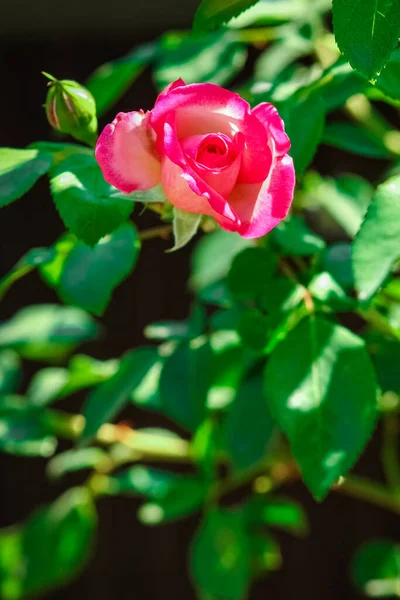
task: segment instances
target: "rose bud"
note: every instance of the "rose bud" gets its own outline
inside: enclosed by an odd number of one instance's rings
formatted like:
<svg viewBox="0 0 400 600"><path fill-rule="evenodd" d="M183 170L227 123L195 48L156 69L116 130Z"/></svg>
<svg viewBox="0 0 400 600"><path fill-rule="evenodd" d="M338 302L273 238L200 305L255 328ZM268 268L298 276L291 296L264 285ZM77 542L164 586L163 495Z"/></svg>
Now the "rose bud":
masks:
<svg viewBox="0 0 400 600"><path fill-rule="evenodd" d="M93 146L97 138L97 121L95 100L90 92L83 86L74 81L68 80L58 80L45 73L43 74L50 79L48 92L45 107L47 118L51 126L58 131L68 134L80 141Z"/></svg>
<svg viewBox="0 0 400 600"><path fill-rule="evenodd" d="M225 230L234 231L247 238L257 238L266 234L287 215L293 198L295 179L293 161L289 155L290 141L284 130L284 124L273 104L263 103L253 108L237 94L213 84L186 84L179 79L160 94L153 109L145 114L141 111L121 113L102 131L96 146L96 157L106 181L125 193L149 189L161 183L169 203L184 211L212 216Z"/></svg>

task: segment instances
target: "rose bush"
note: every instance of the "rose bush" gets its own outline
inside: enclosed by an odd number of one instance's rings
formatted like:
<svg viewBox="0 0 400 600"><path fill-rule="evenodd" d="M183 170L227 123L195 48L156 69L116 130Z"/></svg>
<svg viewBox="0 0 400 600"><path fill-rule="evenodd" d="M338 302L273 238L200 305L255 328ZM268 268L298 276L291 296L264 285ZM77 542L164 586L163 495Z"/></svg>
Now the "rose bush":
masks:
<svg viewBox="0 0 400 600"><path fill-rule="evenodd" d="M238 232L242 237L253 238L265 235L286 216L292 202L295 179L293 163L289 155L290 143L284 129L284 124L275 107L268 103L261 103L253 109L239 95L213 84L185 84L181 79L166 88L159 96L153 109L146 113L139 111L118 114L112 123L106 126L99 138L96 148L96 156L106 181L125 193L149 189L161 183L167 198L174 206L184 211L213 216L223 229Z"/></svg>

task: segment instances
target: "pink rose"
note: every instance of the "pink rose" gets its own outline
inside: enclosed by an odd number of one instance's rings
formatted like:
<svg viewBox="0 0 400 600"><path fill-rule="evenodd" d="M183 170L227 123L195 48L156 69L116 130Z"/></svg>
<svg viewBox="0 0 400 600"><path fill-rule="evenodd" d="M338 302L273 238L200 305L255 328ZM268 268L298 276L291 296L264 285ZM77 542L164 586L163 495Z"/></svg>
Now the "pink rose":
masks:
<svg viewBox="0 0 400 600"><path fill-rule="evenodd" d="M170 203L184 211L213 216L223 229L238 232L242 237L253 238L263 236L279 223L287 214L292 201L295 182L295 174L292 160L288 155L290 142L284 130L284 125L275 107L267 103L260 104L253 109L239 95L212 84L197 84L185 85L181 79L166 88L159 96L152 111L119 113L112 123L106 126L99 138L96 148L96 156L106 181L125 193L149 189L161 183Z"/></svg>

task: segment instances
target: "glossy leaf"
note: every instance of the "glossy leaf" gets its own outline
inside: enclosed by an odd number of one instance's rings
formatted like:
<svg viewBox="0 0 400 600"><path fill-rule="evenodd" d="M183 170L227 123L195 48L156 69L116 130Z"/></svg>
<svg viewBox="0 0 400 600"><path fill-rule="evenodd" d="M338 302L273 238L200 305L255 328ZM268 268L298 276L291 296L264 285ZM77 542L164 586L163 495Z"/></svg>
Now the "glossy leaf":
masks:
<svg viewBox="0 0 400 600"><path fill-rule="evenodd" d="M256 526L265 525L285 530L296 535L303 536L307 534L308 530L308 519L301 505L288 498L280 497L273 497L261 495L251 497L245 509L248 522L250 526Z"/></svg>
<svg viewBox="0 0 400 600"><path fill-rule="evenodd" d="M60 497L54 504L39 510L27 521L21 533L22 549L21 563L25 565L23 583L24 595L31 595L51 589L67 581L73 576L80 572L87 562L91 552L96 525L96 513L88 492L83 488L73 488Z"/></svg>
<svg viewBox="0 0 400 600"><path fill-rule="evenodd" d="M90 394L85 403L83 409L83 414L86 420L84 430L82 436L82 441L87 442L94 436L102 424L113 419L118 412L126 405L133 390L141 383L143 379L148 373L149 367L153 365L154 356L151 348L139 348L126 354L122 359L116 373L109 379L100 385Z"/></svg>
<svg viewBox="0 0 400 600"><path fill-rule="evenodd" d="M0 148L0 207L5 206L21 197L35 184L38 179L48 171L52 163L52 157L49 153L35 149L26 149Z"/></svg>
<svg viewBox="0 0 400 600"><path fill-rule="evenodd" d="M283 254L289 256L306 256L318 253L325 248L325 244L324 240L312 232L302 218L293 214L280 223L272 232L272 236L274 240L280 247Z"/></svg>
<svg viewBox="0 0 400 600"><path fill-rule="evenodd" d="M250 578L250 545L242 514L220 509L214 509L207 513L194 538L191 551L190 564L192 576L195 584L203 594L229 600L239 600L245 597Z"/></svg>
<svg viewBox="0 0 400 600"><path fill-rule="evenodd" d="M311 201L315 200L327 211L346 233L349 237L354 237L359 229L368 206L372 198L373 192L373 186L367 181L359 176L349 175L340 176L335 179L321 178L313 172L305 181L306 195L310 197Z"/></svg>
<svg viewBox="0 0 400 600"><path fill-rule="evenodd" d="M392 54L390 59L381 73L376 82L376 87L380 90L387 96L393 99L400 100L400 49L396 49Z"/></svg>
<svg viewBox="0 0 400 600"><path fill-rule="evenodd" d="M32 248L20 259L7 275L4 276L0 281L0 298L4 295L14 282L18 280L36 268L52 261L54 257L54 250L51 248Z"/></svg>
<svg viewBox="0 0 400 600"><path fill-rule="evenodd" d="M222 435L225 447L236 469L243 470L251 468L265 457L275 426L264 398L263 387L263 380L260 372L252 375L239 386L235 397L224 419L222 426Z"/></svg>
<svg viewBox="0 0 400 600"><path fill-rule="evenodd" d="M301 94L296 98L291 97L284 105L281 110L282 116L285 122L285 129L291 141L291 147L290 154L294 161L296 173L303 173L311 162L316 151L317 147L321 140L324 132L326 107L321 97L317 92L306 94L304 98Z"/></svg>
<svg viewBox="0 0 400 600"><path fill-rule="evenodd" d="M354 242L352 257L352 262L356 288L361 300L368 300L382 284L390 272L395 262L400 256L399 240L400 236L400 204L398 200L400 192L400 177L393 177L378 187L374 196L369 206L363 222Z"/></svg>
<svg viewBox="0 0 400 600"><path fill-rule="evenodd" d="M277 260L275 255L269 250L262 248L247 248L235 257L228 275L227 284L231 295L236 299L257 298L268 285L272 277L277 266Z"/></svg>
<svg viewBox="0 0 400 600"><path fill-rule="evenodd" d="M68 369L59 367L51 367L43 369L37 372L30 382L27 392L30 404L37 406L44 406L58 399L62 398L82 389L96 385L108 379L116 373L120 361L116 360L99 361L85 355L76 355L71 358Z"/></svg>
<svg viewBox="0 0 400 600"><path fill-rule="evenodd" d="M85 85L95 98L98 116L100 116L111 108L127 90L130 86L141 73L154 59L157 55L158 51L158 44L154 43L149 43L138 47L124 57L105 63L96 69L89 77Z"/></svg>
<svg viewBox="0 0 400 600"><path fill-rule="evenodd" d="M202 0L196 12L193 25L195 31L203 31L213 29L222 25L234 17L235 17L258 2L258 0Z"/></svg>
<svg viewBox="0 0 400 600"><path fill-rule="evenodd" d="M21 366L18 354L11 350L4 350L0 352L0 395L5 394L11 394L16 392L21 378Z"/></svg>
<svg viewBox="0 0 400 600"><path fill-rule="evenodd" d="M192 257L191 275L189 283L192 290L197 291L219 281L226 276L230 268L233 258L242 250L250 245L251 241L244 238L235 233L227 232L221 229L202 237L194 250Z"/></svg>
<svg viewBox="0 0 400 600"><path fill-rule="evenodd" d="M350 469L364 448L374 428L377 412L377 386L374 370L362 339L341 326L311 316L302 321L274 350L267 365L265 376L265 391L272 414L288 437L293 454L299 464L306 484L317 499L322 499L328 493L330 486Z"/></svg>
<svg viewBox="0 0 400 600"><path fill-rule="evenodd" d="M97 315L103 314L110 300L113 291L129 274L133 268L137 259L140 247L140 242L132 224L126 223L101 240L92 248L78 241L69 253L63 265L62 272L56 289L62 300L67 304L80 307Z"/></svg>
<svg viewBox="0 0 400 600"><path fill-rule="evenodd" d="M322 258L324 269L331 274L334 279L339 283L344 290L351 290L354 286L354 280L351 261L351 244L344 242L340 242L328 246L325 251Z"/></svg>
<svg viewBox="0 0 400 600"><path fill-rule="evenodd" d="M391 159L392 153L385 146L380 137L371 133L367 130L354 124L345 122L336 122L327 125L323 134L322 143L358 155L374 158Z"/></svg>
<svg viewBox="0 0 400 600"><path fill-rule="evenodd" d="M400 33L400 6L397 0L333 0L333 26L337 44L354 69L358 70L370 80L375 79L388 61L397 44Z"/></svg>
<svg viewBox="0 0 400 600"><path fill-rule="evenodd" d="M36 456L49 457L54 453L57 445L57 441L47 426L42 412L29 406L23 398L17 397L5 397L0 404L0 449L4 452L11 454L25 456Z"/></svg>
<svg viewBox="0 0 400 600"><path fill-rule="evenodd" d="M101 465L107 466L110 464L110 460L106 452L98 448L80 448L66 451L53 457L47 466L47 473L50 478L55 479L60 478L66 474L78 471L96 468L97 470L101 469Z"/></svg>
<svg viewBox="0 0 400 600"><path fill-rule="evenodd" d="M119 192L104 181L102 174L94 158L89 156L72 155L53 170L51 182L51 190L56 207L66 227L87 245L94 246L103 237L116 229L127 220L133 209L133 201L127 196Z"/></svg>
<svg viewBox="0 0 400 600"><path fill-rule="evenodd" d="M190 342L182 342L171 355L166 358L160 381L161 409L166 415L184 427L190 430L195 430L203 420L206 414L206 406L207 394L211 379L211 373L212 355L209 343L205 338L198 338Z"/></svg>
<svg viewBox="0 0 400 600"><path fill-rule="evenodd" d="M50 305L36 305L22 309L9 320L0 325L0 347L7 347L14 348L21 356L32 359L53 361L69 353L76 345L96 338L98 334L98 326L92 318L79 308Z"/></svg>
<svg viewBox="0 0 400 600"><path fill-rule="evenodd" d="M148 525L154 525L186 516L197 510L204 502L207 490L199 477L184 475L179 475L165 471L141 466L135 466L112 478L111 488L113 494L130 494L143 496L148 500L139 511L139 517L142 522Z"/></svg>
<svg viewBox="0 0 400 600"><path fill-rule="evenodd" d="M353 561L352 568L352 576L355 583L360 590L367 596L371 598L375 598L398 597L398 593L400 582L400 549L398 545L391 541L382 539L370 541L365 544L358 549Z"/></svg>
<svg viewBox="0 0 400 600"><path fill-rule="evenodd" d="M162 38L160 55L154 69L154 78L158 88L162 90L170 83L180 78L184 80L186 84L205 82L225 86L243 67L246 60L247 52L244 44L239 42L235 32L224 29L201 36L168 34Z"/></svg>

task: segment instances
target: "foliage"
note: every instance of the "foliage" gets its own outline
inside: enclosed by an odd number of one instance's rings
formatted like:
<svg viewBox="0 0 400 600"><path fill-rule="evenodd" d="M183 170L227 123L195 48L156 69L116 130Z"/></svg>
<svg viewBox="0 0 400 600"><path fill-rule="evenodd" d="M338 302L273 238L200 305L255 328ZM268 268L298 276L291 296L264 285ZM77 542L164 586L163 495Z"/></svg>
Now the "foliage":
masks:
<svg viewBox="0 0 400 600"><path fill-rule="evenodd" d="M134 495L143 499L137 516L144 525L153 526L201 513L190 551L189 570L198 598L240 600L249 596L252 582L282 566L279 541L270 530L282 529L296 536L307 535L308 524L304 509L278 490L301 479L319 502L329 493L346 493L400 514L397 438L400 388L399 177L400 137L390 119L400 100L400 50L396 48L400 31L399 0L333 0L333 33L329 27L329 0L201 0L194 18L194 31L171 32L97 68L87 79L83 114L89 105L88 132L82 115L78 134L68 112L63 130L92 145L98 116L111 109L144 69L151 68L155 94L176 79L230 85L252 104L274 102L285 121L298 180L292 213L267 236L255 241L216 228L213 219L172 209L159 186L147 192L122 193L104 181L91 147L67 142L35 142L25 149L0 148L0 204L3 208L24 196L41 177L48 176L51 197L67 231L49 247L30 248L0 281L0 297L28 273L37 270L44 284L54 289L61 303L27 306L0 324L0 451L16 455L48 459L47 475L54 480L77 470L87 474L82 486L65 492L58 500L33 512L26 521L0 531L0 597L4 600L27 598L65 584L84 567L94 546L97 500L103 496ZM174 233L175 243L169 250L178 250L196 236L188 285L194 301L187 320L150 323L144 330L149 343L103 362L74 350L82 343L95 341L102 332L100 319L110 304L115 289L130 276L138 260L142 242ZM370 597L399 596L399 547L391 540L366 541L355 554L351 574L357 588ZM384 423L383 483L367 480L351 473L380 420ZM333 147L343 166L351 153L379 165L379 177L372 181L338 167L320 174L320 147ZM133 414L143 409L162 416L165 429L134 429L119 420L122 409ZM143 204L164 222L157 228L142 232L135 229L136 204ZM85 89L70 80L54 87L47 108L50 114L56 93ZM79 415L68 410L68 399L80 390L87 395ZM36 361L36 372L23 388L21 383L25 361ZM232 504L230 491L241 490L238 503ZM188 466L187 473L173 467L176 462ZM249 48L255 64L245 64Z"/></svg>

